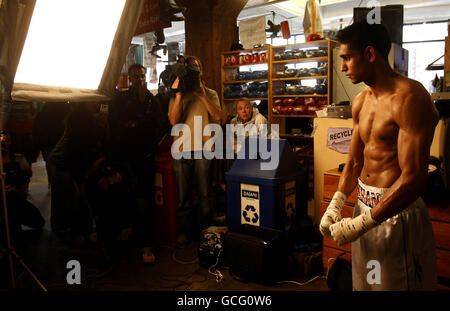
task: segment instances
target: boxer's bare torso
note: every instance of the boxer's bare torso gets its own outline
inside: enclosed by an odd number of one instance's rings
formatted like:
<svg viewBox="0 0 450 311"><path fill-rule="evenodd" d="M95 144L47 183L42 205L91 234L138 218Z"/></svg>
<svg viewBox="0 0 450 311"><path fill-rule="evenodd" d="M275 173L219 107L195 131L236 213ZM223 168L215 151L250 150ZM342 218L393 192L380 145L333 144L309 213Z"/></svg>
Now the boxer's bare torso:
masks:
<svg viewBox="0 0 450 311"><path fill-rule="evenodd" d="M394 72L389 66L386 61L379 58L372 63L366 60L370 59L350 49L348 45L341 44L342 70L353 83L365 82L368 87L355 98L352 104L353 130L350 152L337 189L348 195L356 188L358 178L367 185L379 188L389 188L378 205L372 209L372 216L375 220L380 222L397 214L407 207L420 196L426 184L429 153L435 127L439 119L438 113L432 102L429 94L418 81L409 79Z"/></svg>
<svg viewBox="0 0 450 311"><path fill-rule="evenodd" d="M428 94L419 83L397 74L393 79L392 93L376 96L369 87L359 95L354 102L354 117L359 129L358 133L363 144L363 152L364 164L359 177L365 184L380 188L389 188L400 177L402 170L399 164L404 161L413 165L428 166L423 161L429 159L421 157L420 152L412 153L408 152L408 148L415 148L409 144L429 146L433 137L434 128L438 120L438 114L431 101ZM405 148L399 152L399 148Z"/></svg>

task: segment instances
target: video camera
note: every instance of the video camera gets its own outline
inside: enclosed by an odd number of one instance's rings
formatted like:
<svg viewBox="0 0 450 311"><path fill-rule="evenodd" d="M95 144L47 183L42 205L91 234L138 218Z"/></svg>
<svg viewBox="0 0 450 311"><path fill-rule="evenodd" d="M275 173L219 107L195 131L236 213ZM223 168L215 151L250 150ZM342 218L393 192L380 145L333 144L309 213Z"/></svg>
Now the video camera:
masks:
<svg viewBox="0 0 450 311"><path fill-rule="evenodd" d="M170 88L171 94L172 96L177 92L201 92L200 79L200 72L198 68L194 66L185 63L179 62L170 66L169 80L169 84L168 88ZM177 89L172 89L172 86L177 77L179 78L179 83Z"/></svg>

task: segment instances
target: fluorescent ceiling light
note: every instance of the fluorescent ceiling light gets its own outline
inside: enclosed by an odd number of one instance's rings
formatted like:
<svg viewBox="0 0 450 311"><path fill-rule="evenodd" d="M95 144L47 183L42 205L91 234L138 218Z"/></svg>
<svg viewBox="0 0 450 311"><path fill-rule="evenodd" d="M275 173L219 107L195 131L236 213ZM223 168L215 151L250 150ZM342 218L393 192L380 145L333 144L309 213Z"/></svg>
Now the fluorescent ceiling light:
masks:
<svg viewBox="0 0 450 311"><path fill-rule="evenodd" d="M320 6L322 6L334 4L348 2L351 0L323 0L320 2Z"/></svg>
<svg viewBox="0 0 450 311"><path fill-rule="evenodd" d="M58 86L91 89L97 89L99 85L111 48L115 34L126 0L37 0L15 78L14 83L26 83L49 86Z"/></svg>
<svg viewBox="0 0 450 311"><path fill-rule="evenodd" d="M296 16L304 16L304 12L307 0L289 0L291 1L287 1L274 4L273 5Z"/></svg>
<svg viewBox="0 0 450 311"><path fill-rule="evenodd" d="M304 16L304 12L306 5L307 0L287 0L287 1L275 3L273 5L279 8L289 12L292 14L303 17ZM349 1L350 0L323 0L319 3L320 2L316 0L317 4L320 6L324 6L334 4L341 3ZM266 3L270 5L271 2Z"/></svg>

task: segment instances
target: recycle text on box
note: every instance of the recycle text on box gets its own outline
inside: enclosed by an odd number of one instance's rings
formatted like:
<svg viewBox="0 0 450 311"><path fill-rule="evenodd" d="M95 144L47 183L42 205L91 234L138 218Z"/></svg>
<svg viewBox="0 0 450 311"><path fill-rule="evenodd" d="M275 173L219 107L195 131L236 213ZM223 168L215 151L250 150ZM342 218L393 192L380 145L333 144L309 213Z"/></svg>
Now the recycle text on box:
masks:
<svg viewBox="0 0 450 311"><path fill-rule="evenodd" d="M327 147L338 152L348 154L350 150L350 144L353 131L353 128L328 128L327 131Z"/></svg>

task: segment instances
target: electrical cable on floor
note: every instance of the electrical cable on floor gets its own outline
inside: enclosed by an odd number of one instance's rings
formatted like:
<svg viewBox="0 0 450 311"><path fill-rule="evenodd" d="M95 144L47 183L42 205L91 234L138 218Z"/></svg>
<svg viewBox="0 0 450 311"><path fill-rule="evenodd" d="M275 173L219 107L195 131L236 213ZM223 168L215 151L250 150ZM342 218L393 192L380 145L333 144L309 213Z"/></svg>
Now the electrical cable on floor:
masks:
<svg viewBox="0 0 450 311"><path fill-rule="evenodd" d="M216 280L217 283L221 283L223 281L224 277L220 271L221 270L216 269L213 273L211 270L213 268L217 266L219 261L220 256L222 252L222 248L217 255L216 263L209 268L208 271L211 274L215 276Z"/></svg>
<svg viewBox="0 0 450 311"><path fill-rule="evenodd" d="M197 256L194 260L186 262L182 261L177 259L176 256L177 250L174 250L173 254L172 255L172 259L176 262L183 265L189 265L194 264L198 262L198 258Z"/></svg>
<svg viewBox="0 0 450 311"><path fill-rule="evenodd" d="M328 276L330 264L330 260L336 258L329 258L328 260L327 267L327 271L326 275L318 276L316 276L309 280L303 283L297 281L289 280L276 282L276 284L289 283L290 283L302 286L306 285L318 279L328 279Z"/></svg>
<svg viewBox="0 0 450 311"><path fill-rule="evenodd" d="M171 274L169 275L167 274L159 276L160 280L171 282L178 282L178 284L169 286L159 286L162 288L177 290L178 287L183 286L187 287L182 290L189 290L194 283L201 283L206 282L208 278L199 274L204 279L197 281L184 281L192 277L199 271L198 266L194 271L186 273L180 274ZM169 248L170 250L174 250L172 257L175 262L185 265L189 265L198 262L198 258L190 262L183 262L177 259L176 259L175 255L177 251L174 247L166 245L162 245L163 248Z"/></svg>
<svg viewBox="0 0 450 311"><path fill-rule="evenodd" d="M304 283L302 283L295 281L289 280L285 281L281 281L277 282L277 284L288 283L290 283L302 286L306 285L313 281L317 279L324 278L326 278L326 276L317 276Z"/></svg>
<svg viewBox="0 0 450 311"><path fill-rule="evenodd" d="M188 262L184 262L177 259L176 258L176 253L177 251L175 250L172 255L173 260L178 263L184 265L189 265L194 264L198 262L198 256L197 258L193 260Z"/></svg>

